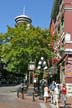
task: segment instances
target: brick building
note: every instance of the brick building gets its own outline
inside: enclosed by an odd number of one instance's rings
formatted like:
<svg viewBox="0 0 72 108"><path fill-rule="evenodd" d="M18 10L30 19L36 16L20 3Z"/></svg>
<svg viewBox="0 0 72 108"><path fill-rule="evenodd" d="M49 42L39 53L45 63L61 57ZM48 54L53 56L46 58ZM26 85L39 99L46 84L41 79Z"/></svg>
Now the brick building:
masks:
<svg viewBox="0 0 72 108"><path fill-rule="evenodd" d="M58 35L57 36L56 42L52 43L53 44L53 48L54 52L55 53L55 58L54 58L52 58L53 63L52 65L56 64L58 69L57 74L59 74L60 80L61 83L63 83L61 84L66 83L67 89L67 95L72 95L72 0L55 0L54 3L52 12L51 19L50 28L52 36L56 36L54 34ZM57 60L55 61L53 60L56 58Z"/></svg>

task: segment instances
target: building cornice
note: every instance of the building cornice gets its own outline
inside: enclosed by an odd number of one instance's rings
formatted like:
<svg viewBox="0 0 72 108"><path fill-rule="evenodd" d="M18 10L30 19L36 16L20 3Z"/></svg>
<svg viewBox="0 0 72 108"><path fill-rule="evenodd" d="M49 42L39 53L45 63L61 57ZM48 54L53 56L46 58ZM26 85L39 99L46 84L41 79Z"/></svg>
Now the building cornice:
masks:
<svg viewBox="0 0 72 108"><path fill-rule="evenodd" d="M67 48L63 51L68 51L72 52L72 49L69 49Z"/></svg>
<svg viewBox="0 0 72 108"><path fill-rule="evenodd" d="M65 43L70 44L72 44L72 41L65 41Z"/></svg>
<svg viewBox="0 0 72 108"><path fill-rule="evenodd" d="M72 11L72 10L71 6L70 8L67 7L63 9L66 11Z"/></svg>

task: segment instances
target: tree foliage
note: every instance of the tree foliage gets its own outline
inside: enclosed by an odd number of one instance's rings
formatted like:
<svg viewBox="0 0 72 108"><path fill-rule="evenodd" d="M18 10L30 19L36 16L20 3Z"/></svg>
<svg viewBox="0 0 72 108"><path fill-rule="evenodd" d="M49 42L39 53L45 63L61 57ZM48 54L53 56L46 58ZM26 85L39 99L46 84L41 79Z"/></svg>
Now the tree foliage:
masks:
<svg viewBox="0 0 72 108"><path fill-rule="evenodd" d="M28 65L29 61L36 61L37 64L37 62L41 56L45 56L43 57L47 60L50 59L53 55L52 48L50 47L51 41L52 40L48 29L42 29L38 27L34 27L26 28L28 27L24 24L20 24L22 25L16 26L13 28L12 28L8 26L8 30L7 31L4 35L5 36L3 36L6 41L2 44L2 56L7 66L6 69L11 72L23 73L27 72L28 68Z"/></svg>

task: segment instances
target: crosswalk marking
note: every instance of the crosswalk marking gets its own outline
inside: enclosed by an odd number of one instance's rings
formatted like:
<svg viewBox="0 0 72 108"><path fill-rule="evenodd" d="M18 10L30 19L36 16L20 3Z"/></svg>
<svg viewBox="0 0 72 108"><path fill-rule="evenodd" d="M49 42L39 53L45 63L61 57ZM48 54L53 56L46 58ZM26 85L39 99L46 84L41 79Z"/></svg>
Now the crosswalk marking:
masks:
<svg viewBox="0 0 72 108"><path fill-rule="evenodd" d="M47 107L44 103L40 103L40 108L47 108Z"/></svg>

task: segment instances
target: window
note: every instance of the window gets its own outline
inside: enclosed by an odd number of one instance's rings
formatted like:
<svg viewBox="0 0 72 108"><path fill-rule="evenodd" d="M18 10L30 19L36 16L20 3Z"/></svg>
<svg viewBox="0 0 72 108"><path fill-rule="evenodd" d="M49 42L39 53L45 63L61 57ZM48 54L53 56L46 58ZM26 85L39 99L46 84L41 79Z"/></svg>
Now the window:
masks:
<svg viewBox="0 0 72 108"><path fill-rule="evenodd" d="M71 40L71 35L68 31L65 35L65 42L67 42Z"/></svg>

